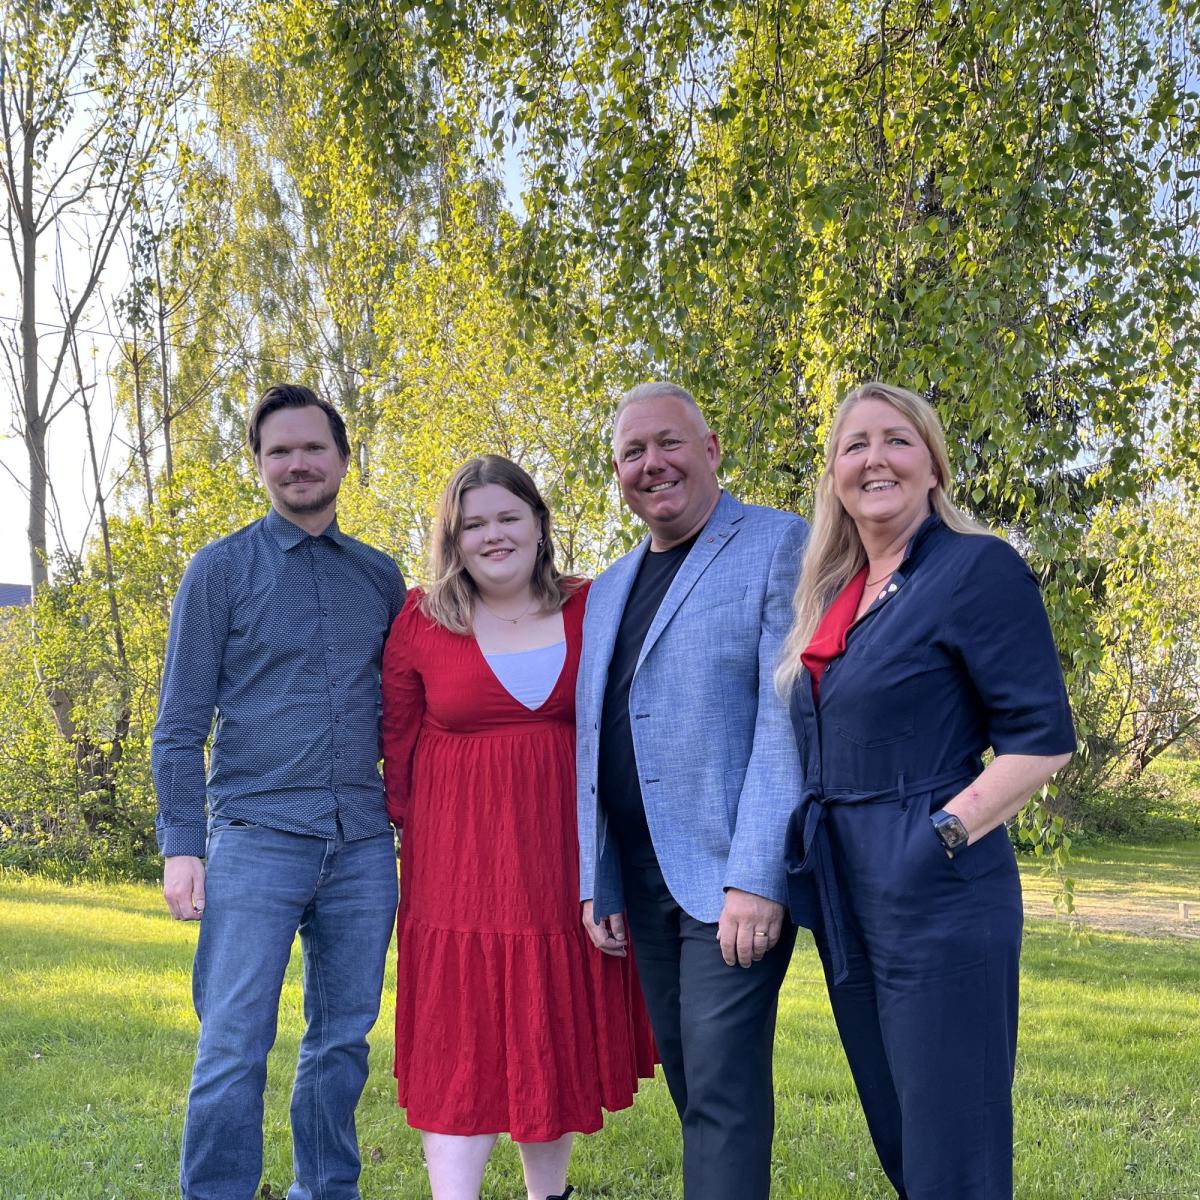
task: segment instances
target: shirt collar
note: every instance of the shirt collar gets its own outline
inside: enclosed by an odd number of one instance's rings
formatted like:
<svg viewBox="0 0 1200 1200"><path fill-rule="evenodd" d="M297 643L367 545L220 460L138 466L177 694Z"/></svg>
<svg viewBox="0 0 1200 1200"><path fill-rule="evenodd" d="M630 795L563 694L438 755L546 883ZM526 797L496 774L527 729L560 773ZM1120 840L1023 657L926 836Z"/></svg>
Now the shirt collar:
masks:
<svg viewBox="0 0 1200 1200"><path fill-rule="evenodd" d="M281 548L285 551L293 549L313 536L281 515L272 506L264 519L264 526L272 535ZM351 540L339 530L336 517L319 537L328 537L340 546L346 547Z"/></svg>

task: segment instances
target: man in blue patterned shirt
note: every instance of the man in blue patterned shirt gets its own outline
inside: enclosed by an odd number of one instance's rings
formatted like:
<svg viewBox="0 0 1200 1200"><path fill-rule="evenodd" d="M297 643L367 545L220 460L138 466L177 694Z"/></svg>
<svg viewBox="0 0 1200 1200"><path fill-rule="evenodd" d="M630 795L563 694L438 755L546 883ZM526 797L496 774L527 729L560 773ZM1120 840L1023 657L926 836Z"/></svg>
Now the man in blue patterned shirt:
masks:
<svg viewBox="0 0 1200 1200"><path fill-rule="evenodd" d="M357 1200L360 1165L353 1113L367 1078L367 1035L378 1014L384 964L397 901L395 854L378 766L379 671L383 642L404 598L404 582L391 558L341 533L335 519L336 498L350 461L346 428L337 410L306 388L281 384L266 391L249 418L248 440L272 509L260 520L203 548L188 565L173 607L152 757L167 906L178 920L201 920L192 990L201 1029L184 1130L180 1183L183 1200L251 1200L262 1171L262 1120L267 1054L275 1038L280 990L296 932L303 948L305 1028L291 1100L294 1181L288 1200ZM206 779L205 743L213 731Z"/></svg>

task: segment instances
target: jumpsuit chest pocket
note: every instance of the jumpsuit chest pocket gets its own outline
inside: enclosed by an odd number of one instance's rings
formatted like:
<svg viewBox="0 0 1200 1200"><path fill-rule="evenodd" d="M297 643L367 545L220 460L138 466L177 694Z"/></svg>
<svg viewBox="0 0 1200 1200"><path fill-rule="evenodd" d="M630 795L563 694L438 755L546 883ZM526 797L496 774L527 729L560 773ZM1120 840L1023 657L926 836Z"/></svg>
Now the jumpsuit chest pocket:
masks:
<svg viewBox="0 0 1200 1200"><path fill-rule="evenodd" d="M911 740L919 704L915 703L920 678L928 673L929 665L924 656L911 653L898 653L885 645L852 646L828 668L829 684L822 682L822 719L844 746L864 750L896 745Z"/></svg>

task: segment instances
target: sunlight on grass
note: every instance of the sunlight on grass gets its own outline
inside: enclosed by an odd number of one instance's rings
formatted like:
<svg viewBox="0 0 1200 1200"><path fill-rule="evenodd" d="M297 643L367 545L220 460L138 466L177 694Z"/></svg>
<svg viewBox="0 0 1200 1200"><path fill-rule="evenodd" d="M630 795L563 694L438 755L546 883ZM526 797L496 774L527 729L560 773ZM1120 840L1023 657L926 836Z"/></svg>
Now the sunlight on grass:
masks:
<svg viewBox="0 0 1200 1200"><path fill-rule="evenodd" d="M4 1200L156 1200L175 1196L178 1146L196 1032L190 993L190 965L197 930L171 921L151 886L71 887L25 877L0 876L0 1171ZM1016 1093L1017 1196L1031 1200L1127 1200L1155 1195L1200 1200L1200 1011L1196 943L1177 938L1094 931L1075 942L1052 921L1031 921L1027 928L1023 969L1022 1030ZM777 1052L776 1195L821 1200L882 1200L893 1195L875 1161L831 1017L820 967L808 936L803 933L781 998ZM612 1116L602 1136L580 1140L571 1177L583 1200L669 1200L680 1195L677 1121L662 1079L644 1085L635 1108ZM394 972L385 983L384 1014L372 1037L371 1075L357 1120L364 1153L363 1192L373 1200L417 1200L427 1194L418 1141L395 1107L388 1014L394 998ZM1196 884L1200 845L1089 849L1077 864L1078 877L1098 891L1167 897ZM298 954L285 981L279 1037L269 1068L264 1180L281 1196L291 1178L287 1102L302 1021ZM509 1200L520 1192L516 1148L502 1143L487 1176L486 1200Z"/></svg>

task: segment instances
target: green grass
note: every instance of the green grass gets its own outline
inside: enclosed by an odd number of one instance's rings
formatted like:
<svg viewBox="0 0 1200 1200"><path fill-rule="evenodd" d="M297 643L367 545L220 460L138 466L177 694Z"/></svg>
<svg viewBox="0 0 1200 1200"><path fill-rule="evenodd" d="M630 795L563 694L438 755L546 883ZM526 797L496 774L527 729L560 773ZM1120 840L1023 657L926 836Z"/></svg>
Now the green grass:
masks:
<svg viewBox="0 0 1200 1200"><path fill-rule="evenodd" d="M196 929L171 922L155 889L139 885L69 886L11 874L0 878L0 1190L5 1200L136 1200L174 1196L179 1136L196 1030L188 980ZM1021 1046L1016 1094L1018 1196L1032 1200L1200 1199L1200 941L1095 929L1080 941L1046 920L1028 926L1025 947ZM881 1200L892 1195L876 1164L833 1026L815 954L803 934L782 998L777 1055L776 1195L817 1200ZM583 1200L668 1200L679 1195L678 1127L662 1082L646 1085L635 1109L611 1116L604 1133L580 1142L570 1175ZM371 1079L359 1112L366 1200L416 1200L426 1194L418 1140L395 1107L390 1072L389 1022L384 1015L372 1036ZM1171 847L1092 847L1073 865L1080 889L1200 899L1200 843ZM301 1026L299 962L294 960L285 988L278 1041L269 1070L265 1180L278 1198L290 1181L287 1097ZM494 1200L522 1195L515 1149L503 1143L494 1158L483 1194ZM1044 884L1030 871L1031 893Z"/></svg>

